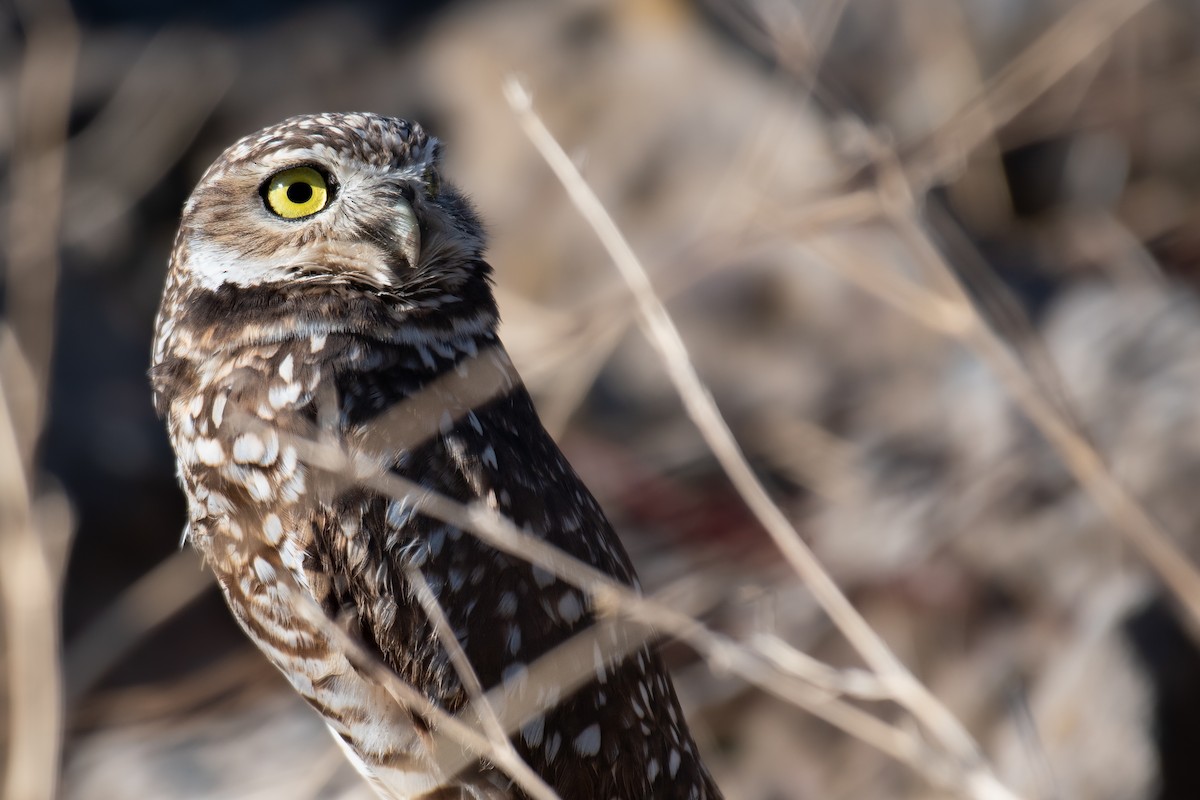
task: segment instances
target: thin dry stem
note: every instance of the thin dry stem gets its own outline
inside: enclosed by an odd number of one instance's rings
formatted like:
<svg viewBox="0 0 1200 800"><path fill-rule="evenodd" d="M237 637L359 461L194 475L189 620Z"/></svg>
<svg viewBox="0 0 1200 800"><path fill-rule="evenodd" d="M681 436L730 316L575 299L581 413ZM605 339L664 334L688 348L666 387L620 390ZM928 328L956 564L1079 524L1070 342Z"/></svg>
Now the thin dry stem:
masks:
<svg viewBox="0 0 1200 800"><path fill-rule="evenodd" d="M937 698L913 676L843 594L757 478L712 399L693 368L685 346L642 265L604 207L536 113L528 93L514 78L505 84L505 93L525 132L566 189L569 197L597 234L630 287L639 308L643 328L660 357L688 413L739 493L822 607L897 700L924 725L960 764L973 797L1016 797L995 779L970 735Z"/></svg>
<svg viewBox="0 0 1200 800"><path fill-rule="evenodd" d="M440 764L449 743L470 749L477 757L490 759L535 800L562 800L511 748L497 748L471 725L444 710L419 690L402 679L348 632L339 628L308 593L298 586L290 574L285 570L277 573L280 578L278 586L290 601L290 606L309 624L317 629L360 670L385 689L397 704L425 718L438 731L430 750Z"/></svg>
<svg viewBox="0 0 1200 800"><path fill-rule="evenodd" d="M872 143L879 164L884 168L879 191L885 216L913 254L943 290L935 295L890 271L825 246L817 248L827 260L858 285L931 328L959 338L988 364L1019 406L1050 443L1074 477L1187 608L1194 621L1200 625L1200 572L1137 499L1115 478L1099 452L1062 408L1067 401L1057 392L1058 406L1038 384L1009 346L981 314L956 273L920 225L913 187L891 149L877 140ZM901 282L912 284L906 291L892 293L885 289ZM1037 361L1044 372L1053 368L1044 358ZM946 313L929 314L932 308ZM1054 374L1054 386L1062 383ZM925 296L940 298L927 302Z"/></svg>
<svg viewBox="0 0 1200 800"><path fill-rule="evenodd" d="M924 142L910 162L909 177L912 184L922 190L940 182L980 145L992 139L995 133L1103 47L1123 25L1152 2L1152 0L1097 0L1075 6L989 82L982 92Z"/></svg>
<svg viewBox="0 0 1200 800"><path fill-rule="evenodd" d="M768 657L752 644L736 642L709 629L692 616L639 593L542 540L520 530L501 515L481 504L463 505L391 473L381 473L374 458L353 456L334 443L310 441L281 431L281 438L296 449L302 461L352 482L394 498L415 502L416 511L470 532L497 549L528 561L588 593L592 607L602 616L615 614L679 639L700 653L716 671L727 671L773 695L806 710L910 766L934 783L980 798L1012 798L1012 793L978 770L966 769L956 760L948 760L911 733L891 725L850 704L791 669L781 670L774 664L785 644L776 640ZM576 679L594 671L594 662L588 658L571 670L561 664L553 665L554 684L560 685L568 674ZM506 708L499 714L506 731L510 732L543 708L531 707L516 715ZM630 650L608 652L606 658L621 657ZM505 695L501 686L493 701L495 707ZM896 686L881 683L895 700Z"/></svg>
<svg viewBox="0 0 1200 800"><path fill-rule="evenodd" d="M66 157L65 141L80 37L66 3L47 3L36 9L30 3L19 7L28 36L18 81L10 187L20 187L22 201L12 203L9 223L5 285L6 316L11 327L0 331L0 473L9 477L0 487L0 596L3 600L8 690L7 740L3 786L5 798L36 798L56 796L62 735L61 670L59 660L59 571L50 562L48 531L38 531L34 523L34 451L43 427L53 342L54 304L59 267L58 240Z"/></svg>
<svg viewBox="0 0 1200 800"><path fill-rule="evenodd" d="M181 550L170 555L128 587L82 631L68 643L64 656L65 690L68 707L72 707L145 636L168 621L213 586L212 574L200 568L195 552Z"/></svg>
<svg viewBox="0 0 1200 800"><path fill-rule="evenodd" d="M415 568L410 568L405 571L405 578L426 615L438 638L446 649L450 660L470 700L470 710L473 710L493 747L512 751L516 755L493 707L486 696L478 676L454 632L441 606L421 572Z"/></svg>
<svg viewBox="0 0 1200 800"><path fill-rule="evenodd" d="M894 216L894 223L915 254L953 286L955 304L971 314L971 324L960 332L961 339L989 365L1023 411L1048 440L1069 470L1102 510L1140 553L1187 608L1196 623L1200 625L1200 574L1186 555L1154 520L1148 511L1113 475L1100 454L1074 424L1063 415L1040 389L1005 342L978 312L953 271L911 214Z"/></svg>
<svg viewBox="0 0 1200 800"><path fill-rule="evenodd" d="M782 672L792 674L813 685L835 695L841 695L862 700L880 701L891 699L890 695L873 673L863 670L836 669L792 647L774 634L757 634L753 640L754 647L771 660L772 664Z"/></svg>
<svg viewBox="0 0 1200 800"><path fill-rule="evenodd" d="M6 639L8 726L3 797L16 798L54 797L57 784L62 712L61 677L58 656L58 580L50 568L43 542L34 526L30 502L30 486L22 461L14 418L7 393L0 390L0 473L8 477L0 483L0 590Z"/></svg>
<svg viewBox="0 0 1200 800"><path fill-rule="evenodd" d="M27 474L32 470L34 448L43 423L54 332L54 306L59 268L58 241L63 199L62 189L66 165L66 136L75 66L79 48L79 33L65 3L54 2L38 8L22 8L29 31L18 84L17 107L13 118L15 134L10 187L20 187L21 201L11 204L8 231L5 313L33 376L28 385L12 384L12 370L0 362L0 375L6 380L20 448L21 461Z"/></svg>

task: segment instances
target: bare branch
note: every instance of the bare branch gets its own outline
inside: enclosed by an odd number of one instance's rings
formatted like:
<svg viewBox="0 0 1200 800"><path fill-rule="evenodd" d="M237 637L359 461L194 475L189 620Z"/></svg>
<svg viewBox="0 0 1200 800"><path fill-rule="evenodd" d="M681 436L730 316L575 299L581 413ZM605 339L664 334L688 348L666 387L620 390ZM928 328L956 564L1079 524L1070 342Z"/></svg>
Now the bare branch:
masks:
<svg viewBox="0 0 1200 800"><path fill-rule="evenodd" d="M995 133L1103 47L1123 25L1150 4L1153 0L1094 0L1076 5L1022 53L1015 58L967 105L923 142L909 162L909 179L914 186L924 190L946 179L948 173L967 158L975 148L993 137Z"/></svg>
<svg viewBox="0 0 1200 800"><path fill-rule="evenodd" d="M20 187L23 200L12 204L8 230L5 311L9 326L0 331L0 473L9 478L0 484L0 595L3 601L8 687L8 725L3 795L12 798L55 797L62 735L61 667L59 661L59 569L51 563L48 545L53 532L35 529L34 451L44 422L54 329L54 305L59 267L58 238L66 157L65 142L79 41L78 31L66 2L48 2L35 9L30 2L20 6L27 37L19 75L16 110L12 113L15 134L9 187Z"/></svg>
<svg viewBox="0 0 1200 800"><path fill-rule="evenodd" d="M632 291L640 313L642 326L664 365L688 413L733 484L794 569L845 636L901 704L930 730L944 748L961 764L973 797L1012 797L1011 793L995 779L970 735L937 698L913 676L843 594L757 478L691 362L682 339L653 288L645 270L604 207L536 113L528 92L513 78L505 84L505 93L522 127L565 188L572 201L597 234Z"/></svg>
<svg viewBox="0 0 1200 800"><path fill-rule="evenodd" d="M814 714L916 769L934 784L950 787L971 797L989 800L1015 797L985 772L964 767L957 759L947 759L911 733L884 722L831 693L828 686L816 686L791 663L781 670L776 665L786 644L772 640L768 657L753 643L739 643L713 631L691 616L653 598L648 598L546 542L515 527L508 519L482 504L463 505L394 474L381 472L376 458L352 455L333 443L311 441L281 432L281 438L296 449L302 460L343 480L415 504L416 511L468 531L493 547L535 564L585 592L603 624L613 614L679 639L700 653L716 670L730 672L769 693ZM595 669L592 659L579 660L578 636L563 646L576 655L573 669L553 651L543 658L557 685L565 675L580 681ZM517 705L499 712L503 727L510 733L545 707ZM652 634L635 632L625 646L609 650L604 657L609 662L622 658ZM898 702L897 684L880 681L881 693ZM498 708L502 697L507 705L510 696L499 686L488 698ZM237 418L245 425L264 424L246 415ZM602 629L597 637L613 635Z"/></svg>

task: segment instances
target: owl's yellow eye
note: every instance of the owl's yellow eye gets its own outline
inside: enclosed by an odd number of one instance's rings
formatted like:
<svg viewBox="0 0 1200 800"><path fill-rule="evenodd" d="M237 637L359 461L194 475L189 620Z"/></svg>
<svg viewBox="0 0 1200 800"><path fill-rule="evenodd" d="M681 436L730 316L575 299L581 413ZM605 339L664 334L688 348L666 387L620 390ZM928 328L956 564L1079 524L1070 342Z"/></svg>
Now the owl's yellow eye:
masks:
<svg viewBox="0 0 1200 800"><path fill-rule="evenodd" d="M265 190L265 198L269 209L279 216L288 219L295 219L310 216L322 210L328 204L329 192L325 179L318 171L310 167L294 167L275 174L268 183Z"/></svg>

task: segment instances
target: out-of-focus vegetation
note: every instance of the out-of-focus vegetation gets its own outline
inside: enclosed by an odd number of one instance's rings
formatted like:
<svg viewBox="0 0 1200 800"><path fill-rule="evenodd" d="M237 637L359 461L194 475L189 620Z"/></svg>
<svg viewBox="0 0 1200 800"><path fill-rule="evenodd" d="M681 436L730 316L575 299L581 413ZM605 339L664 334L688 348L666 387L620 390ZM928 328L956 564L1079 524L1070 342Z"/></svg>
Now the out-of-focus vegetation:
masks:
<svg viewBox="0 0 1200 800"><path fill-rule="evenodd" d="M417 119L446 143L447 177L468 191L489 224L506 342L553 432L619 527L650 591L689 577L703 585L709 625L744 644L782 641L840 670L864 665L764 534L686 416L605 250L521 129L500 88L507 74L520 75L541 115L631 242L684 335L691 360L771 494L874 629L971 734L997 777L1019 797L1170 800L1200 797L1200 659L1190 565L1200 551L1200 301L1194 293L1200 245L1200 9L1184 0L496 0L474 2L175 4L22 0L0 10L0 235L4 264L0 296L0 599L3 603L0 735L7 792L24 797L322 798L370 796L319 723L240 635L192 553L177 551L184 509L145 377L152 323L180 205L205 166L237 137L296 113L361 109ZM889 756L676 645L667 645L682 697L714 773L731 799L981 797ZM812 664L793 667L815 686L912 733L914 723L877 680Z"/></svg>

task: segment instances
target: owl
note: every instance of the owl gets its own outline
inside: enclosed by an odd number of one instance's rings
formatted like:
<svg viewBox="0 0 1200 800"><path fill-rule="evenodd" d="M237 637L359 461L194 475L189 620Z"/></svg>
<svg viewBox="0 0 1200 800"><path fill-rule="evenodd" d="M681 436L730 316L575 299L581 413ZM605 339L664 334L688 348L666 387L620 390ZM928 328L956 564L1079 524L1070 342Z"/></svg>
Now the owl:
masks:
<svg viewBox="0 0 1200 800"><path fill-rule="evenodd" d="M657 655L644 645L607 660L597 639L596 666L582 686L524 685L525 667L595 622L585 595L573 586L422 511L419 497L379 493L300 457L299 441L333 443L378 470L459 502L485 504L530 533L627 585L637 586L631 562L600 508L544 428L497 335L498 317L481 223L463 195L440 178L440 143L412 122L362 112L295 117L236 142L205 173L184 207L157 323L151 373L156 409L166 423L190 513L184 537L205 557L239 625L327 724L349 758L385 798L521 798L527 795L504 773L483 759L445 775L427 753L433 722L402 706L296 602L309 602L401 678L451 714L463 711L471 697L421 597L435 596L453 637L485 690L536 695L539 711L510 735L515 750L563 798L720 798L685 723L672 683Z"/></svg>

